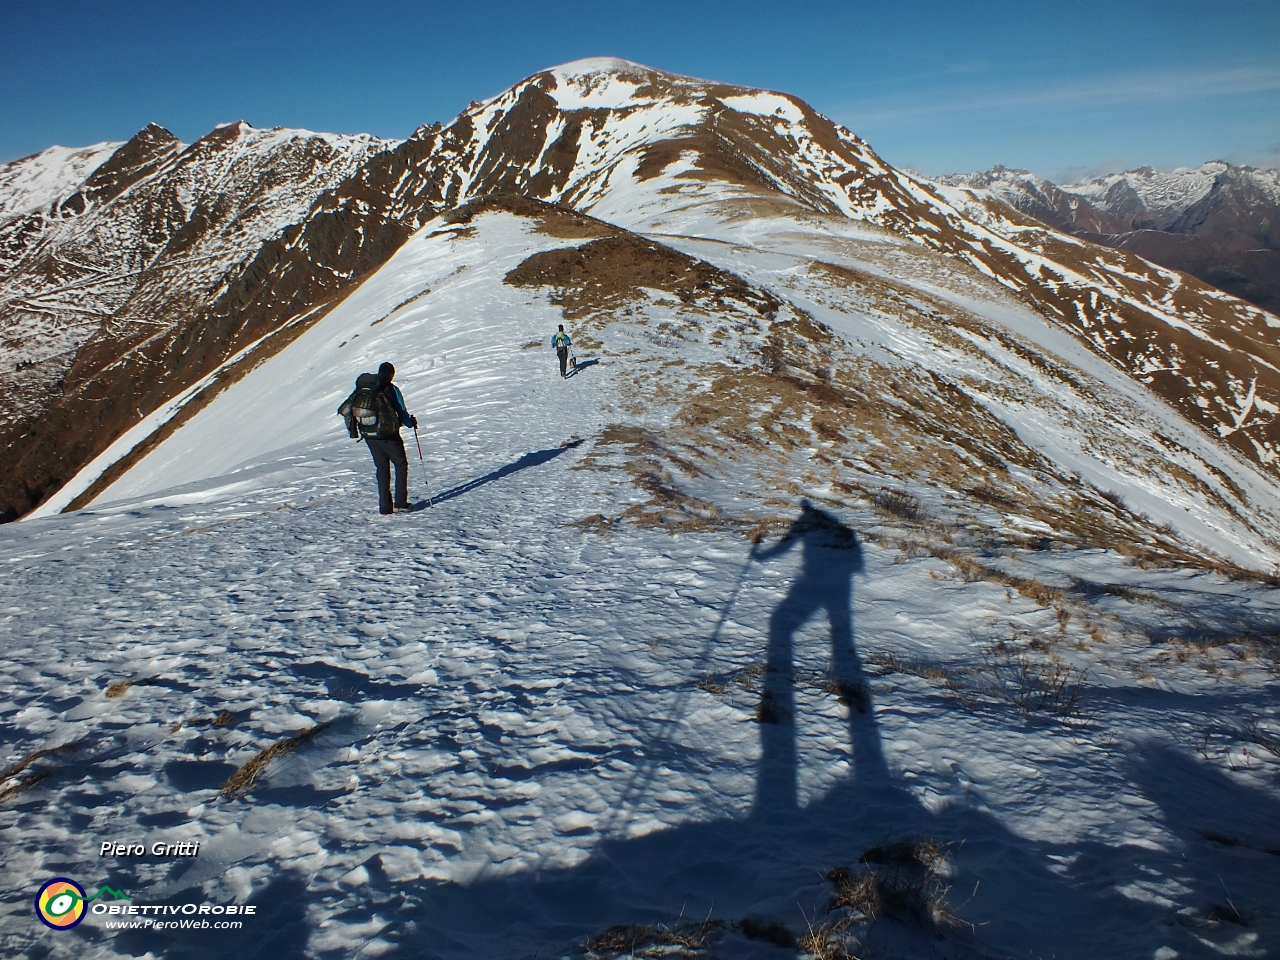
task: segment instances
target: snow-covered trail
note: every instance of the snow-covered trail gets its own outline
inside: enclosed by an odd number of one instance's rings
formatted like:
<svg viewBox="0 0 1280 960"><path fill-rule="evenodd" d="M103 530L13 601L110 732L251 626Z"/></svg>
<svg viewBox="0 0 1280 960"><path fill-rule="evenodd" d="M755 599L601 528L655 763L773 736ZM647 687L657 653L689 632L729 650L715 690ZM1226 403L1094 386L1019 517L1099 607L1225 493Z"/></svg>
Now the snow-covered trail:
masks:
<svg viewBox="0 0 1280 960"><path fill-rule="evenodd" d="M841 512L845 550L804 534L756 547L730 528L672 535L619 517L648 496L626 473L586 457L622 404L619 354L606 352L565 382L546 343L561 315L545 299L499 282L531 250L565 243L500 224L497 231L416 236L382 273L298 341L184 426L89 510L0 527L0 725L7 764L61 745L0 785L48 776L0 799L0 953L53 957L514 957L575 955L581 939L616 924L762 916L799 934L820 923L831 891L822 874L889 839L927 836L949 845L950 902L966 924L941 939L913 924L878 923L883 948L911 956L1263 956L1277 944L1278 850L1273 651L1261 644L1280 616L1275 589L1182 570L1143 570L1106 551L1011 551L989 560L1062 590L1066 605L1050 606L903 545L910 532L867 505ZM435 507L379 519L369 457L333 416L356 371L395 361L410 409L423 423L423 464L409 435L412 499ZM242 931L110 930L94 915L72 931L45 931L33 917L30 897L53 875L124 890L139 904L255 903ZM1064 719L1010 701L1019 664L1061 667L1083 683L1087 707ZM229 800L218 789L257 752L321 723L329 726L269 765L251 792ZM201 841L195 860L97 856L104 842ZM796 953L728 929L720 956L794 957ZM792 716L760 724L765 691ZM285 392L297 400L257 423L264 402ZM1220 920L1228 897L1249 924ZM862 683L844 703L836 680Z"/></svg>
<svg viewBox="0 0 1280 960"><path fill-rule="evenodd" d="M821 874L889 837L923 835L954 843L954 899L989 949L1065 957L1143 955L1196 942L1168 919L1220 899L1218 872L1241 908L1262 911L1280 876L1270 855L1276 805L1267 783L1198 763L1187 741L1214 716L1269 712L1264 687L1238 682L1144 682L1118 667L1101 679L1099 729L1086 736L997 707L961 710L938 683L899 673L871 678L869 712L851 710L826 691L833 621L822 609L791 634L785 604L822 586L797 549L756 563L741 538L618 528L606 539L565 524L571 505L590 502L601 475L574 469L582 448L512 446L479 458L456 446L436 450L437 469L457 491L432 510L377 519L363 448L343 444L336 462L293 465L289 487L269 475L234 491L211 483L206 502L111 508L6 528L0 544L6 660L0 687L9 754L81 740L84 746L51 762L51 778L3 808L6 953L33 942L27 888L35 877L66 875L127 890L140 902L182 902L201 883L210 897L260 903L259 925L240 934L109 933L87 920L75 933L38 936L55 956L208 956L230 949L245 955L507 957L566 953L575 939L620 922L765 915L801 931L829 896ZM1018 626L1049 633L1053 612L991 584L955 582L938 560L910 560L864 541L855 573L847 551L828 550L830 566L851 579L852 645L866 664L891 656L960 666L980 659L976 648ZM762 762L756 710L774 617L794 644L797 803L754 808L757 791L786 782L791 772ZM332 724L311 743L274 764L247 799L221 800L216 789L258 749L320 721ZM202 840L192 864L95 857L100 840ZM1073 560L1104 582L1125 570L1100 554ZM587 371L568 383L547 377L568 416ZM1271 942L1274 919L1239 931L1245 945ZM1182 580L1180 588L1205 600L1229 586ZM1170 574L1128 572L1135 591ZM126 678L139 681L121 697L106 697L105 687ZM779 955L744 940L732 955ZM233 726L198 725L225 710L238 719Z"/></svg>

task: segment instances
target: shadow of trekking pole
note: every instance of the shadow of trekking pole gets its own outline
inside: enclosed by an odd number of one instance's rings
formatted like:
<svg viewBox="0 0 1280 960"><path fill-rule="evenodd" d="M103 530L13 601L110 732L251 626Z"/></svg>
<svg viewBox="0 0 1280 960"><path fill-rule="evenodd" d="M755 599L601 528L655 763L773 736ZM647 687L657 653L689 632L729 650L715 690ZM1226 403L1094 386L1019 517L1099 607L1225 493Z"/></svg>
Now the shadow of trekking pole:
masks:
<svg viewBox="0 0 1280 960"><path fill-rule="evenodd" d="M696 659L698 669L704 664L719 639L723 628L744 584L748 570L758 553L758 544L753 544L747 557L739 571L732 593L723 607L718 621L712 633L705 642ZM625 789L621 801L613 808L618 811L630 810L630 800L648 788L661 764L655 758L647 761ZM685 713L688 700L694 693L691 685L680 691L670 713L673 722L678 724ZM607 833L607 826L600 829Z"/></svg>
<svg viewBox="0 0 1280 960"><path fill-rule="evenodd" d="M429 491L429 481L426 475L425 462L422 451L416 425L413 428L415 441L422 466L424 477L424 487L428 489L428 507L433 507L433 499Z"/></svg>

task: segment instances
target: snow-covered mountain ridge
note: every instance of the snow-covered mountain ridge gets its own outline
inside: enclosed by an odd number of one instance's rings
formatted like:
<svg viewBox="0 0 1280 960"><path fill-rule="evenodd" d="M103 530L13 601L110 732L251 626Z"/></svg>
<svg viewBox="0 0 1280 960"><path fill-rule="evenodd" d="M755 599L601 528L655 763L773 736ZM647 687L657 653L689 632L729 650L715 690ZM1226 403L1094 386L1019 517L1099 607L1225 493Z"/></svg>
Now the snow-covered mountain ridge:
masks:
<svg viewBox="0 0 1280 960"><path fill-rule="evenodd" d="M1014 290L1037 310L1045 311L1122 369L1148 382L1169 403L1261 464L1274 462L1277 360L1266 314L1132 258L992 217L986 208L888 167L866 144L793 97L666 75L637 65L587 61L539 74L468 110L446 127L422 128L401 145L379 152L321 197L303 219L266 243L212 308L216 328L297 331L384 261L412 231L438 212L477 197L512 193L570 206L639 230L661 232L672 194L688 202L737 203L746 214L763 203L873 223L967 263ZM213 372L255 338L220 339L216 351L184 351L181 378L163 377L164 389L147 391L147 402L116 403L111 392L85 384L74 389L100 415L104 406L132 413L111 430L93 432L99 448L150 409ZM59 454L74 463L90 450L82 431L80 447Z"/></svg>
<svg viewBox="0 0 1280 960"><path fill-rule="evenodd" d="M1028 172L998 166L985 173L961 174L938 178L938 183L980 190L1055 228L1095 242L1129 250L1163 265L1189 273L1225 291L1273 311L1280 302L1280 249L1277 245L1275 225L1280 217L1280 171L1238 167L1219 160L1196 167L1162 171L1149 167L1060 186Z"/></svg>
<svg viewBox="0 0 1280 960"><path fill-rule="evenodd" d="M51 147L35 155L6 164L0 170L0 220L22 214L33 213L67 197L103 163L122 146L123 142L106 142L83 148Z"/></svg>
<svg viewBox="0 0 1280 960"><path fill-rule="evenodd" d="M153 124L126 143L62 155L51 151L7 165L0 177L0 386L15 399L0 416L0 453L8 468L0 484L0 500L23 511L54 492L119 433L141 416L216 368L227 356L278 325L276 318L252 318L239 311L231 322L219 319L219 303L235 295L240 276L265 243L302 217L320 191L341 182L368 157L390 145L368 136L344 137L281 129L257 130L239 122L222 126L190 146Z"/></svg>

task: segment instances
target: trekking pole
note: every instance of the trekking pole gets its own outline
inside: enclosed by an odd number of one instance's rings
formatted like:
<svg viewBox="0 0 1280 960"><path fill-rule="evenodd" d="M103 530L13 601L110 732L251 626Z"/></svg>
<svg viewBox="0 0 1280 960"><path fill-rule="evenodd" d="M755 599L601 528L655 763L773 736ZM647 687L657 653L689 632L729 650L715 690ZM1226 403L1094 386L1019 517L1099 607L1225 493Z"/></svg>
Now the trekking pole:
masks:
<svg viewBox="0 0 1280 960"><path fill-rule="evenodd" d="M429 487L429 482L426 477L425 472L425 464L418 435L417 426L413 427L415 437L415 441L419 453L420 461L423 465L424 479L424 486ZM428 506L433 508L433 497L428 489L429 496L428 499Z"/></svg>

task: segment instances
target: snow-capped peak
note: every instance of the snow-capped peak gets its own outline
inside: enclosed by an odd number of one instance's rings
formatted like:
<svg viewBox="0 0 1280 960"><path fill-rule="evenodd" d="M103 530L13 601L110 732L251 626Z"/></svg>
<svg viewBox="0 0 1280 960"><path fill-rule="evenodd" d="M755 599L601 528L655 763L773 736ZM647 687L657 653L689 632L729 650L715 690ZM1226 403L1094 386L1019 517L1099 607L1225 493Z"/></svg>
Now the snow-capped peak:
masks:
<svg viewBox="0 0 1280 960"><path fill-rule="evenodd" d="M546 71L554 75L559 79L574 79L606 73L621 75L644 75L654 72L652 68L632 61L614 57L591 57L580 59L553 67Z"/></svg>
<svg viewBox="0 0 1280 960"><path fill-rule="evenodd" d="M577 60L545 71L555 82L547 92L562 109L618 109L634 105L639 88L653 78L656 72L642 65L616 58L601 57Z"/></svg>
<svg viewBox="0 0 1280 960"><path fill-rule="evenodd" d="M37 154L0 166L0 219L35 212L69 195L121 146L123 142L105 142L78 148L53 146Z"/></svg>

